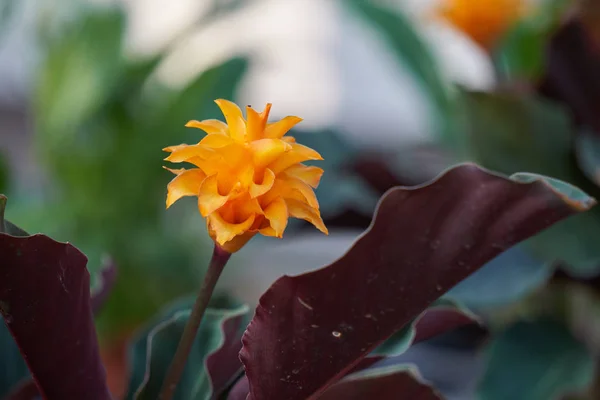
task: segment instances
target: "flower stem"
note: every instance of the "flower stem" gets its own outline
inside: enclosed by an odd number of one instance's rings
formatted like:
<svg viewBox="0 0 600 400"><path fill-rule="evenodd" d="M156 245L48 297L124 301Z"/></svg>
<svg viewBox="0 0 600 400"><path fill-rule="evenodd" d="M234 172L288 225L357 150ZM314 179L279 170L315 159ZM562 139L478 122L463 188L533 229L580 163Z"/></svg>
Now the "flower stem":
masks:
<svg viewBox="0 0 600 400"><path fill-rule="evenodd" d="M225 251L215 244L213 254L201 288L200 288L189 319L186 325L171 364L167 372L159 397L160 400L171 400L183 373L187 360L195 339L202 319L217 282L225 266L231 255L231 253Z"/></svg>

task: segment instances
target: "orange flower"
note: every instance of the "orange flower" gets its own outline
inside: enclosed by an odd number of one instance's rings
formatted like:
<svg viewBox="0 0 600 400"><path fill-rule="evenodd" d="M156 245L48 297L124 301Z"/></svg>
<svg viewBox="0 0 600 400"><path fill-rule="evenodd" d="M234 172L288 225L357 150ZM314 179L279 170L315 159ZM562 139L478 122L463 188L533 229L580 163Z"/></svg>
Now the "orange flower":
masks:
<svg viewBox="0 0 600 400"><path fill-rule="evenodd" d="M525 8L522 0L444 0L438 9L436 14L442 17L467 34L476 42L486 49L490 49L508 28L514 22L524 14Z"/></svg>
<svg viewBox="0 0 600 400"><path fill-rule="evenodd" d="M267 104L263 112L259 113L247 106L247 121L236 104L220 99L215 101L223 113L227 123L218 120L190 121L185 126L201 129L208 134L196 145L184 144L163 149L171 153L165 160L175 163L188 162L196 167L189 169L168 170L177 175L168 185L167 208L184 196L197 196L200 214L206 218L208 231L212 239L222 248L231 253L238 250L257 233L280 238L283 234L290 216L308 221L324 233L329 233L320 216L319 205L313 190L318 186L323 170L313 166L307 166L301 163L310 160L323 160L319 153L295 142L293 137L283 136L302 119L291 115L277 122L267 123L271 104Z"/></svg>

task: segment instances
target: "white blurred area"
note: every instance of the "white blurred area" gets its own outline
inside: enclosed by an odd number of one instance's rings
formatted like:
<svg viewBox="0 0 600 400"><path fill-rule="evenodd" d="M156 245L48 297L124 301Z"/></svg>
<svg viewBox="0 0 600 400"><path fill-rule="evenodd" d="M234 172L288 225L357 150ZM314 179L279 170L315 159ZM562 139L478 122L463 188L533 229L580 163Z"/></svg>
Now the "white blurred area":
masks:
<svg viewBox="0 0 600 400"><path fill-rule="evenodd" d="M163 51L168 55L158 71L158 78L167 85L177 88L183 86L200 72L235 55L249 55L253 63L240 89L237 101L258 106L272 101L276 116L294 114L304 116L303 127L341 126L357 142L367 145L395 144L426 138L432 133L430 107L419 86L386 47L378 33L346 9L340 1L306 0L254 0L232 12L225 12L216 19L206 15L216 2L223 8L234 0L87 0L93 3L108 5L121 1L128 12L127 53L132 58L146 57ZM0 42L0 100L5 104L26 102L35 66L36 54L35 31L36 17L50 9L55 13L65 13L77 2L73 0L20 0L14 4L15 13L3 30ZM492 68L484 53L465 36L440 21L433 21L429 16L434 0L387 0L388 4L412 15L424 38L431 44L441 70L448 79L471 88L484 89L494 84ZM373 131L373 121L377 121L378 129Z"/></svg>

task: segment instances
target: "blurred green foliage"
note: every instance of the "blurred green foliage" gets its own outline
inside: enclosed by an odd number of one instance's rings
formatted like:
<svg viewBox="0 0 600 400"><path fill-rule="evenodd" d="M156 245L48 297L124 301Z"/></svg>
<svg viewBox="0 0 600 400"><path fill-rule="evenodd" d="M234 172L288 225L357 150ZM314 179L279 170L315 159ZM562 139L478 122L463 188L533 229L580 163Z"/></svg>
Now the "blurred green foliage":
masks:
<svg viewBox="0 0 600 400"><path fill-rule="evenodd" d="M490 361L479 388L478 398L482 400L543 400L560 398L566 394L587 389L593 378L594 362L592 357L583 345L574 339L564 325L547 320L540 320L531 322L518 322L492 340L488 355Z"/></svg>
<svg viewBox="0 0 600 400"><path fill-rule="evenodd" d="M571 0L540 1L532 14L515 23L513 27L505 34L500 43L494 50L493 56L500 78L510 81L535 82L540 78L544 71L545 58L545 48L546 44L559 25L568 7L572 4Z"/></svg>
<svg viewBox="0 0 600 400"><path fill-rule="evenodd" d="M186 237L181 225L170 220L183 217L174 210L167 216L164 207L165 187L172 175L161 168L163 155L161 149L170 145L199 140L198 132L183 127L188 120L218 117L218 109L212 101L216 98L231 98L236 86L246 69L245 59L235 59L204 72L181 91L165 88L152 75L161 58L133 62L124 56L123 43L126 21L121 9L85 9L79 16L44 39L47 45L35 89L35 122L37 146L45 169L51 177L51 186L44 194L45 214L51 208L57 212L50 216L56 237L72 240L90 257L90 268L99 265L103 254L110 254L118 264L119 274L116 288L99 320L101 334L111 334L130 329L147 319L166 301L196 288L204 266L201 256L203 248L202 239ZM35 231L45 224L38 221L29 221Z"/></svg>

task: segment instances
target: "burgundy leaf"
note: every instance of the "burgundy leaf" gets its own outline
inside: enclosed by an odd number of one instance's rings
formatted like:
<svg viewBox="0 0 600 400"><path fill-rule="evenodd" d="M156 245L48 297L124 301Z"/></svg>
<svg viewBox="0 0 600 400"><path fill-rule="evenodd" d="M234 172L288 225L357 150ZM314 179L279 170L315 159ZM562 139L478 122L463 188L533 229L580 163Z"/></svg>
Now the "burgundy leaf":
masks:
<svg viewBox="0 0 600 400"><path fill-rule="evenodd" d="M227 400L246 400L249 394L249 383L247 377L243 376L238 380L232 388L227 397Z"/></svg>
<svg viewBox="0 0 600 400"><path fill-rule="evenodd" d="M366 399L389 400L405 399L416 400L442 400L441 395L435 391L432 387L421 381L420 377L405 366L394 366L368 371L348 377L335 384L326 390L324 394L318 397L319 400L362 400Z"/></svg>
<svg viewBox="0 0 600 400"><path fill-rule="evenodd" d="M519 182L487 172L474 165L466 164L451 169L429 184L413 188L394 188L381 199L371 227L342 258L325 268L294 277L285 276L277 280L261 298L254 317L243 337L243 346L240 356L250 383L250 399L284 398L289 400L315 398L344 375L381 343L412 320L441 295L507 248L568 216L591 207L595 202L587 196L579 202L552 188L548 182L538 179L529 183Z"/></svg>
<svg viewBox="0 0 600 400"><path fill-rule="evenodd" d="M411 343L405 344L408 346L427 340L441 334L466 325L473 324L480 325L477 317L454 306L449 302L446 301L441 304L433 306L425 311L413 322L414 332L414 336ZM245 399L249 392L249 386L247 378L244 375L236 384L229 395L228 400ZM369 355L358 362L347 374L350 374L364 370L371 367L378 362L384 360L386 357L382 355ZM397 349L397 346L391 345Z"/></svg>
<svg viewBox="0 0 600 400"><path fill-rule="evenodd" d="M0 233L0 310L9 329L20 349L44 398L51 399L71 399L104 400L111 398L106 383L106 374L100 359L90 300L89 274L86 268L87 258L71 244L57 242L43 235L15 237Z"/></svg>
<svg viewBox="0 0 600 400"><path fill-rule="evenodd" d="M600 114L597 109L600 105L600 52L582 21L577 17L568 22L557 31L549 43L546 58L546 71L540 88L541 92L547 96L565 103L580 124L591 126L596 133L600 135Z"/></svg>
<svg viewBox="0 0 600 400"><path fill-rule="evenodd" d="M243 368L238 355L242 347L240 329L244 327L244 322L248 323L244 315L237 315L234 317L230 318L225 321L222 327L224 339L223 345L216 351L208 356L206 360L206 366L208 374L212 384L213 392L213 396L218 396L232 381L238 375L242 372Z"/></svg>

